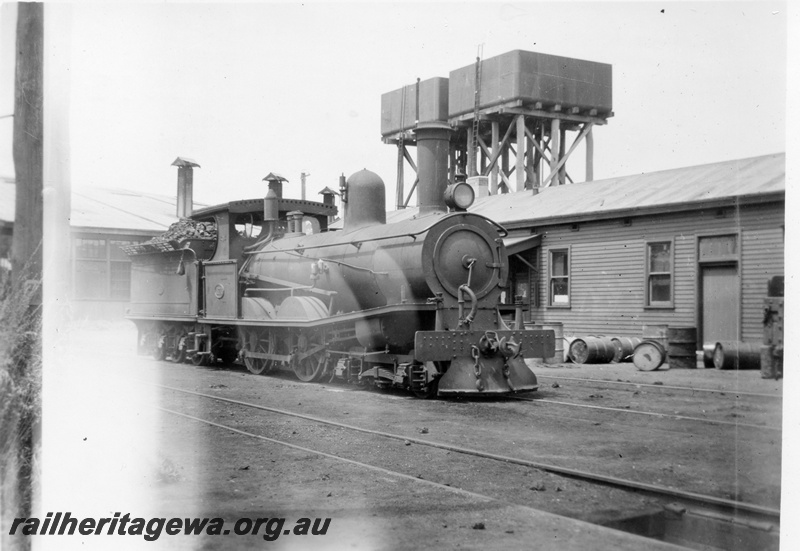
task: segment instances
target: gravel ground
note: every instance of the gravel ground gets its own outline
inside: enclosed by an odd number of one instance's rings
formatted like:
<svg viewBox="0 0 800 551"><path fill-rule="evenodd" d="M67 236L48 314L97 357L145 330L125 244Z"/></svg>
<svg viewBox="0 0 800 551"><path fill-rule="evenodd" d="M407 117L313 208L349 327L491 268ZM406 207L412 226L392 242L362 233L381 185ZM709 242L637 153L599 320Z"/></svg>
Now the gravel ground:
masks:
<svg viewBox="0 0 800 551"><path fill-rule="evenodd" d="M720 480L717 492L774 501L780 485L780 441L765 445L764 435L758 435L759 449L726 448L707 438L677 451L665 424L637 429L607 413L571 418L543 403L419 401L397 393L355 391L334 385L303 385L288 378L254 377L240 370L219 370L167 365L133 357L136 332L127 324L72 329L57 346L60 362L46 371L43 496L48 511L72 511L73 516L111 516L117 511L135 516L220 516L231 526L239 517L286 518L285 529L301 518L332 518L326 536L283 535L271 543L263 539L264 530L255 536L166 537L147 543L137 536L100 536L42 541L56 548L231 548L344 549L495 548L587 549L641 549L643 544L622 533L538 511L542 510L593 521L649 506L647 500L630 500L543 472L484 459L456 460L452 452L362 435L317 424L166 393L158 398L155 388L144 383L193 381L197 391L230 395L284 409L340 418L347 423L556 464L601 465L610 473L630 473L639 466L647 481L681 485ZM761 380L757 372L723 372L704 369L639 372L630 364L587 366L536 366L542 385L541 396L553 397L550 377L587 377L676 386L689 386L781 394L782 381ZM407 478L361 467L155 411L154 402L166 407L403 473ZM490 501L453 490L460 487L492 497ZM765 422L776 413L761 409L752 415ZM720 471L731 472L736 486L732 491ZM412 479L448 484L451 488L418 482ZM647 549L660 545L649 539Z"/></svg>

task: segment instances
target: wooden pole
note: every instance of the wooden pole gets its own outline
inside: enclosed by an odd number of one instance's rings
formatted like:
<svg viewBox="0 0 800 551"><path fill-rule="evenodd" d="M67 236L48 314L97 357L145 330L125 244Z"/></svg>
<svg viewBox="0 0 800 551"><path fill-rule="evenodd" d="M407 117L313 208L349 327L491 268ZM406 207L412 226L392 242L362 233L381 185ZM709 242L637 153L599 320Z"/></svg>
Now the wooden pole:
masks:
<svg viewBox="0 0 800 551"><path fill-rule="evenodd" d="M467 128L467 152L468 174L471 177L477 175L477 169L476 156L477 152L475 147L473 145L473 135L474 133L472 125Z"/></svg>
<svg viewBox="0 0 800 551"><path fill-rule="evenodd" d="M560 137L560 119L554 118L551 122L551 132L550 147L551 151L550 164L550 179L552 183L556 180L552 175L557 172L558 166L560 147L559 143Z"/></svg>
<svg viewBox="0 0 800 551"><path fill-rule="evenodd" d="M535 131L535 138L532 142L535 147L535 161L534 165L535 169L535 187L537 188L541 187L542 179L542 164L543 158L542 153L542 149L543 133L544 124L541 121L537 123Z"/></svg>
<svg viewBox="0 0 800 551"><path fill-rule="evenodd" d="M494 158L498 155L499 143L499 121L492 121L491 131L492 135L491 151ZM498 184L498 175L499 169L495 163L491 170L490 183L490 193L493 195L497 194Z"/></svg>
<svg viewBox="0 0 800 551"><path fill-rule="evenodd" d="M586 174L585 181L593 181L593 164L594 150L593 129L591 126L586 135Z"/></svg>
<svg viewBox="0 0 800 551"><path fill-rule="evenodd" d="M397 169L396 199L396 206L398 210L404 208L403 204L404 188L404 145L401 140L398 144Z"/></svg>
<svg viewBox="0 0 800 551"><path fill-rule="evenodd" d="M525 185L526 189L532 188L536 194L535 177L535 149L533 145L533 141L529 137L526 143L527 144L526 153L526 180Z"/></svg>
<svg viewBox="0 0 800 551"><path fill-rule="evenodd" d="M42 201L43 179L43 4L20 2L18 6L15 102L13 132L13 153L16 183L15 220L12 245L12 283L19 284L26 280L40 282L42 270L43 205ZM36 302L41 303L40 294Z"/></svg>
<svg viewBox="0 0 800 551"><path fill-rule="evenodd" d="M20 300L18 306L27 311L12 327L13 365L10 384L18 389L16 399L22 402L19 415L8 430L17 437L12 447L16 452L16 494L18 498L11 516L32 517L34 496L33 489L34 478L33 463L35 444L40 435L40 374L37 370L42 345L40 324L42 295L41 288L43 257L43 90L44 8L42 3L18 3L17 8L15 93L12 146L16 183L15 216L11 252L12 274L12 300ZM29 549L31 544L29 538L25 538L19 549ZM5 480L5 466L0 464L0 472ZM8 542L4 534L0 544Z"/></svg>
<svg viewBox="0 0 800 551"><path fill-rule="evenodd" d="M525 187L525 176L526 176L524 167L525 149L525 119L523 115L517 115L516 120L517 147L516 150L516 191L523 191Z"/></svg>
<svg viewBox="0 0 800 551"><path fill-rule="evenodd" d="M560 130L560 143L559 158L562 159L565 157L566 145L566 127L562 126ZM561 163L561 169L559 175L559 185L564 185L566 182L566 170L565 163Z"/></svg>

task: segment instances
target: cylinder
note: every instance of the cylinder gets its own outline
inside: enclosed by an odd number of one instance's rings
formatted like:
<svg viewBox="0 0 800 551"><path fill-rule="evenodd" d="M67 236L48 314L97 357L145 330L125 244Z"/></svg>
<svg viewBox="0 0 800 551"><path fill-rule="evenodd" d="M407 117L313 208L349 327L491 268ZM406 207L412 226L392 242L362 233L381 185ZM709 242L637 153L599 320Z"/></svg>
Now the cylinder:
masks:
<svg viewBox="0 0 800 551"><path fill-rule="evenodd" d="M716 347L716 343L704 343L703 346L703 361L704 367L709 368L714 368L714 352Z"/></svg>
<svg viewBox="0 0 800 551"><path fill-rule="evenodd" d="M666 332L667 338L667 350L668 362L672 368L696 368L697 364L697 358L696 354L697 344L697 329L694 327L668 327Z"/></svg>
<svg viewBox="0 0 800 551"><path fill-rule="evenodd" d="M653 340L644 340L634 348L632 359L635 366L642 371L653 371L662 366L666 357L665 349L660 342Z"/></svg>
<svg viewBox="0 0 800 551"><path fill-rule="evenodd" d="M418 201L421 215L432 212L448 212L444 199L444 194L448 181L449 141L452 130L447 123L420 123L416 129L418 172Z"/></svg>
<svg viewBox="0 0 800 551"><path fill-rule="evenodd" d="M279 219L279 199L274 190L270 189L267 194L264 200L263 212L264 222L277 222Z"/></svg>
<svg viewBox="0 0 800 551"><path fill-rule="evenodd" d="M725 341L716 343L714 354L714 365L716 369L760 369L761 356L760 345L735 341Z"/></svg>
<svg viewBox="0 0 800 551"><path fill-rule="evenodd" d="M642 342L642 338L632 337L615 337L611 339L615 349L615 354L612 360L614 362L628 362L632 361L633 351L637 345Z"/></svg>
<svg viewBox="0 0 800 551"><path fill-rule="evenodd" d="M575 341L576 337L572 336L563 336L564 346L564 350L566 353L564 356L564 362L571 362L572 358L570 356L569 351L571 348L573 342Z"/></svg>
<svg viewBox="0 0 800 551"><path fill-rule="evenodd" d="M609 338L591 337L576 338L571 344L569 351L570 357L574 363L582 364L591 363L609 363L613 359L615 352L615 348Z"/></svg>
<svg viewBox="0 0 800 551"><path fill-rule="evenodd" d="M555 337L555 349L554 356L549 358L544 359L545 363L550 364L557 364L565 362L564 355L564 346L563 323L559 322L549 323L543 324L542 329L547 330L553 330Z"/></svg>
<svg viewBox="0 0 800 551"><path fill-rule="evenodd" d="M193 189L193 169L188 166L181 166L178 170L178 186L177 209L177 217L181 219L190 217L192 213Z"/></svg>

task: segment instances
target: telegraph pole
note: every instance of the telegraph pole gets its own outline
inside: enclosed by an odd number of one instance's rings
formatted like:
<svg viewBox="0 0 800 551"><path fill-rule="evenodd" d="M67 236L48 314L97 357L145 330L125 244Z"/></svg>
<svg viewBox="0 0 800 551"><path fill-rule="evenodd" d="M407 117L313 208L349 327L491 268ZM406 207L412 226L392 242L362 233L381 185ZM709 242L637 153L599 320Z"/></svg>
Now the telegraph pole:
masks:
<svg viewBox="0 0 800 551"><path fill-rule="evenodd" d="M12 281L14 285L34 284L41 281L42 267L43 205L42 199L43 177L43 3L20 2L18 7L15 99L13 133L13 155L15 170L16 192L15 217L12 246ZM41 293L37 293L36 303L41 305Z"/></svg>

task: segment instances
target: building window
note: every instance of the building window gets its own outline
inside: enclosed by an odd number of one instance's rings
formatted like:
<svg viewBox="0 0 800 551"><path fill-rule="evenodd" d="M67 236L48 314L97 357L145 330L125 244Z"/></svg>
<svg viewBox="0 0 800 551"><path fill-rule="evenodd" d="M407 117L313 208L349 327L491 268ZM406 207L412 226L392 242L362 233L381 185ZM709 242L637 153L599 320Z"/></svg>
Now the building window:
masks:
<svg viewBox="0 0 800 551"><path fill-rule="evenodd" d="M648 306L659 307L673 307L673 258L672 251L673 247L671 241L660 241L658 242L648 242L646 246L647 255L646 264L646 297Z"/></svg>
<svg viewBox="0 0 800 551"><path fill-rule="evenodd" d="M566 307L570 305L569 256L569 249L562 249L549 251L549 305L553 306Z"/></svg>
<svg viewBox="0 0 800 551"><path fill-rule="evenodd" d="M75 238L75 273L74 283L75 297L79 299L112 300L128 300L130 296L130 261L120 247L127 245L138 243L138 241L114 239L99 239Z"/></svg>

